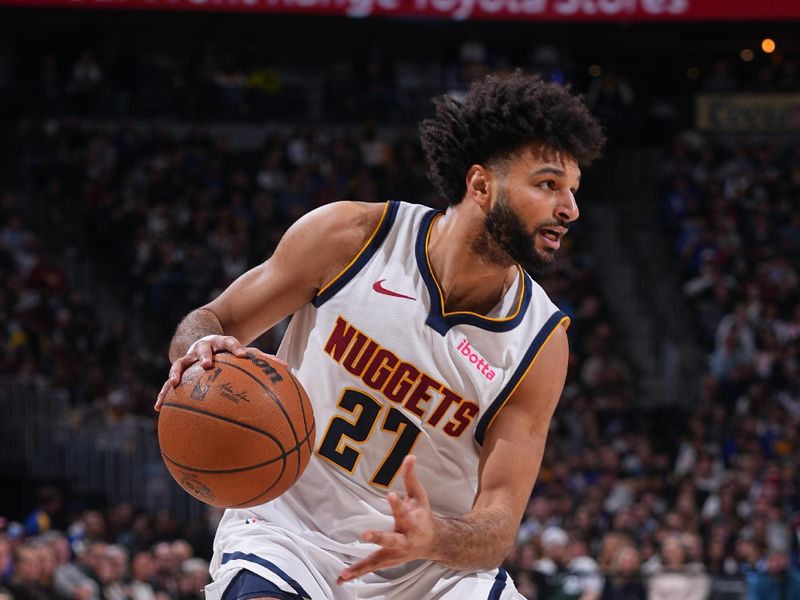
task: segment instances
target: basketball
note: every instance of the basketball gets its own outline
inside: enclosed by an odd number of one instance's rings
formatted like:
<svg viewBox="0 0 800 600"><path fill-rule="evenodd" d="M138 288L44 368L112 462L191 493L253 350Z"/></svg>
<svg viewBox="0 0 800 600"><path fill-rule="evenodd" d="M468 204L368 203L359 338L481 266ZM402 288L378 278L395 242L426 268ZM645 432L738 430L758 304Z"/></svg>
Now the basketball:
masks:
<svg viewBox="0 0 800 600"><path fill-rule="evenodd" d="M307 393L286 367L263 353L251 351L241 358L229 353L215 353L213 367L206 371L198 362L184 371L179 385L168 392L158 420L158 438L163 459L172 476L189 494L206 503L217 506L242 508L256 505L275 499L297 481L310 461L315 433L314 415Z"/></svg>

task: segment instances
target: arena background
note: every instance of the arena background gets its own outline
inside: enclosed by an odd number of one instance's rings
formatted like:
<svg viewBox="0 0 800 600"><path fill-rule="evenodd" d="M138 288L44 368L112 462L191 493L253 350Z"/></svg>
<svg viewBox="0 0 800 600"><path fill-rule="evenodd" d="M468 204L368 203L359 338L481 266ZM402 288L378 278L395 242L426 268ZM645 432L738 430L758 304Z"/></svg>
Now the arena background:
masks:
<svg viewBox="0 0 800 600"><path fill-rule="evenodd" d="M0 598L197 598L204 582L217 513L193 501L173 483L160 461L151 406L168 369L166 346L179 316L213 296L242 271L267 257L287 225L313 207L342 198L370 201L395 199L441 206L426 178L415 127L437 93L463 94L477 76L518 67L574 86L603 121L611 141L604 159L587 171L579 199L583 215L556 271L541 282L571 319L571 373L553 423L541 474L506 566L527 598L800 599L800 439L800 273L800 4L791 0L548 0L463 2L388 0L370 2L54 0L0 3ZM282 332L279 326L256 343L273 351Z"/></svg>

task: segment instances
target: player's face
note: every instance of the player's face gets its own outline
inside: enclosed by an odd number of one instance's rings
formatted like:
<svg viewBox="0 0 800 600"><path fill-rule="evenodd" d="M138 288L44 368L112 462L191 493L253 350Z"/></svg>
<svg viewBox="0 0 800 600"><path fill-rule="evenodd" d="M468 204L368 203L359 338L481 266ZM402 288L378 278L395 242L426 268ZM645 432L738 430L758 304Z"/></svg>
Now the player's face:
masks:
<svg viewBox="0 0 800 600"><path fill-rule="evenodd" d="M578 218L579 211L574 197L580 182L580 170L574 159L553 153L543 153L532 148L527 148L507 161L502 168L496 199L485 221L486 232L493 243L495 252L483 252L494 262L502 263L511 260L519 263L529 271L538 272L551 264L570 223ZM497 256L499 250L504 256Z"/></svg>

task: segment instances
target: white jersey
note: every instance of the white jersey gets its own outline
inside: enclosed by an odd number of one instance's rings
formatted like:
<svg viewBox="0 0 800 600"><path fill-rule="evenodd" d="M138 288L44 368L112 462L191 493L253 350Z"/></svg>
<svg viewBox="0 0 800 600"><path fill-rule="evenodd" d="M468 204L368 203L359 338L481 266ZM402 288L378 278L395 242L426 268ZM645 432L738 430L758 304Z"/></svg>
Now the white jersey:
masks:
<svg viewBox="0 0 800 600"><path fill-rule="evenodd" d="M298 482L278 499L248 510L227 510L217 534L215 562L248 548L233 548L225 533L250 520L269 522L348 563L370 554L376 546L360 541L359 534L368 529L392 529L393 521L386 496L391 489L403 494L402 478L397 476L404 457L412 452L416 457L416 472L429 497L434 515L454 518L470 511L477 491L479 454L487 429L526 374L541 347L557 327L569 321L524 270L488 315L444 311L442 293L430 264L427 245L433 225L441 213L423 206L389 201L375 231L355 259L304 308L294 315L277 355L287 361L309 394L316 420L315 454ZM419 567L418 561L388 570L396 579Z"/></svg>

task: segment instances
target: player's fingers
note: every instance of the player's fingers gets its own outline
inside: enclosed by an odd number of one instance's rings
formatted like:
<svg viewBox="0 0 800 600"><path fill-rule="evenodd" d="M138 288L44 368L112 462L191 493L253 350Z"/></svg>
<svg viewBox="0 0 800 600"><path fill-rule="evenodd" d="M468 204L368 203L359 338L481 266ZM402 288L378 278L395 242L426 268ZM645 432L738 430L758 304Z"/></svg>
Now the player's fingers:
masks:
<svg viewBox="0 0 800 600"><path fill-rule="evenodd" d="M408 546L408 538L403 534L394 532L382 531L368 531L361 534L364 541L376 544L386 549L399 550L405 550Z"/></svg>
<svg viewBox="0 0 800 600"><path fill-rule="evenodd" d="M169 381L174 388L179 384L182 377L182 374L188 367L197 362L197 358L192 355L187 355L175 361L171 366L168 378L168 383Z"/></svg>
<svg viewBox="0 0 800 600"><path fill-rule="evenodd" d="M197 357L198 361L204 369L209 369L213 367L213 349L211 343L208 341L201 339L196 344L194 348L194 353Z"/></svg>
<svg viewBox="0 0 800 600"><path fill-rule="evenodd" d="M340 585L345 582L351 580L378 569L399 564L404 561L397 558L392 551L381 548L360 561L343 570L337 580Z"/></svg>
<svg viewBox="0 0 800 600"><path fill-rule="evenodd" d="M229 351L233 354L238 357L244 357L247 352L243 344L239 340L232 336L224 337L223 348Z"/></svg>
<svg viewBox="0 0 800 600"><path fill-rule="evenodd" d="M155 411L160 411L162 405L166 397L167 391L173 387L172 380L170 377L163 385L157 397L154 407Z"/></svg>
<svg viewBox="0 0 800 600"><path fill-rule="evenodd" d="M180 383L183 371L197 361L193 355L187 355L173 362L170 369L168 377L158 394L154 409L159 412L169 390L169 389L174 388Z"/></svg>
<svg viewBox="0 0 800 600"><path fill-rule="evenodd" d="M387 500L390 506L395 522L395 531L408 531L411 525L407 507L406 506L398 494L391 492L387 495Z"/></svg>
<svg viewBox="0 0 800 600"><path fill-rule="evenodd" d="M417 476L414 467L416 459L414 455L407 455L401 466L404 484L408 497L417 499L424 504L428 503L427 493Z"/></svg>

